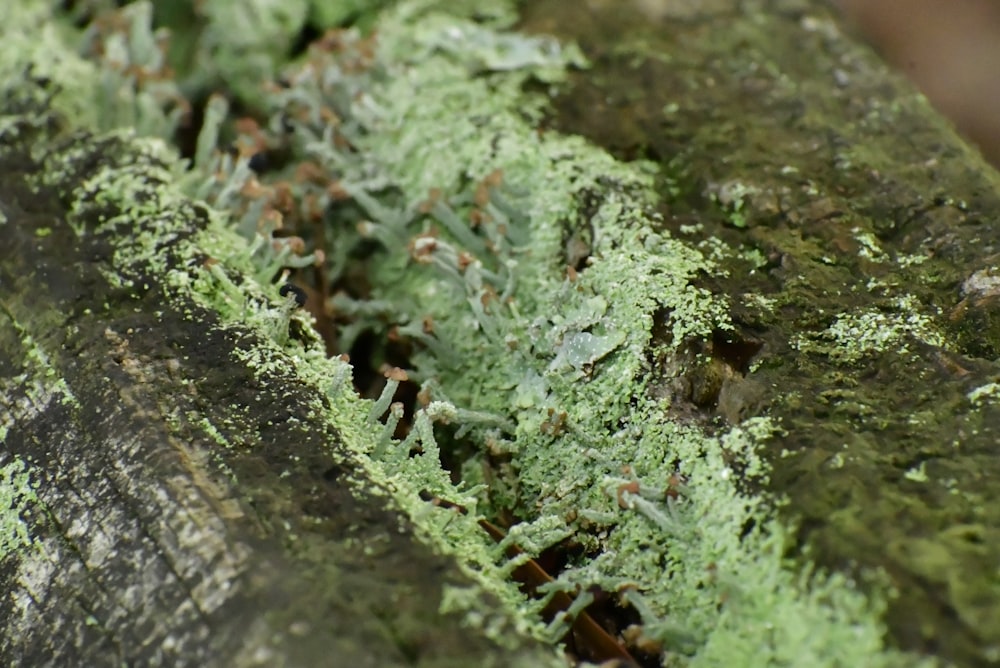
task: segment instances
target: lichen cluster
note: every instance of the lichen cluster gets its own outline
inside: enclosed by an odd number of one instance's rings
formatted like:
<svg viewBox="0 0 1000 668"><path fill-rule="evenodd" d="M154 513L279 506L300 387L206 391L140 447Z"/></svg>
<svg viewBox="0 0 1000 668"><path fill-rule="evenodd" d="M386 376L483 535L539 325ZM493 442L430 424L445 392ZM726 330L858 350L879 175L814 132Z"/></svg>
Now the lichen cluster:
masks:
<svg viewBox="0 0 1000 668"><path fill-rule="evenodd" d="M21 516L32 513L37 507L37 498L31 485L30 476L23 460L14 458L0 466L0 527L0 559L12 551L32 545L32 538Z"/></svg>
<svg viewBox="0 0 1000 668"><path fill-rule="evenodd" d="M505 602L516 626L556 641L566 629L561 617L545 628L539 617L545 601L526 599L509 576L516 566L556 545L572 545L577 555L542 592L606 592L636 613L635 633L669 665L913 666L917 659L883 648L882 599L864 597L846 576L822 574L785 562L788 530L774 519L773 500L746 491L769 475L759 450L780 425L755 417L717 433L668 417L669 400L657 396L653 382L698 341L730 328L728 303L694 284L694 278L722 271L709 254L665 231L657 221L651 164L623 164L582 139L540 129L548 93L569 68L587 65L575 46L513 31L514 3L405 1L374 14L375 34L346 30L327 34L294 63L280 63L310 11L309 3L253 3L260 13L221 0L198 4L209 21L194 50L192 75L174 85L149 74L163 69L148 6L140 2L121 10L122 29L87 32L89 61L67 57L68 68L51 75L64 87L58 112L82 104L77 126L100 130L104 118L148 137L170 136L180 118L178 90L216 85L263 114L259 123L234 122L222 97L210 98L193 162L188 166L157 138L133 142L149 159L97 171L76 197L81 206L99 207L104 199L135 202L129 214L147 219L165 212L193 214L188 197L207 201L208 227L178 252L188 261L164 263L152 237L130 238L127 219L105 221L120 233L115 262L164 274L168 287L218 311L228 327L251 327L270 342L237 361L261 368L289 363L319 394L312 418L335 424L370 479L384 485L429 541ZM404 407L393 400L402 376L390 377L376 400L361 399L350 384L351 368L344 359L327 357L316 336L289 338L289 320L306 321L273 280L321 263L342 290L323 305L346 321L336 343L346 352L360 336L391 337L409 344L407 378L421 388L407 436L395 438ZM320 220L329 244L321 249L281 234L288 219ZM445 605L466 611L470 624L503 626L477 615L478 590L453 590ZM109 116L71 87L76 70L105 86L102 102L116 110ZM477 525L479 517L514 519L507 539L498 546ZM256 154L279 149L292 157L264 176L251 166ZM816 341L849 337L859 323L843 318ZM922 320L896 331L895 338L928 335ZM667 346L651 350L653 327L669 332ZM740 192L719 199L739 220ZM428 496L465 508L466 515L427 502ZM41 9L21 20L49 25ZM239 57L263 43L269 45L246 60ZM511 560L504 549L513 544L522 552ZM364 288L345 288L361 274ZM353 15L350 3L332 19ZM235 151L222 150L227 132ZM275 75L264 87L259 72ZM171 234L167 215L159 233ZM441 465L461 459L451 472Z"/></svg>

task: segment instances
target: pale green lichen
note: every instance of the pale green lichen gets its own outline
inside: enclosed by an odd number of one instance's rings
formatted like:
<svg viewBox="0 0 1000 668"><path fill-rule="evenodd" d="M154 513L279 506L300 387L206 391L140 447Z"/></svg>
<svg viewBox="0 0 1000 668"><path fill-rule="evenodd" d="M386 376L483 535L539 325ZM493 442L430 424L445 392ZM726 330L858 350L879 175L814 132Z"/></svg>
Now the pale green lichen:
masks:
<svg viewBox="0 0 1000 668"><path fill-rule="evenodd" d="M926 462L922 462L918 465L909 469L904 473L904 477L909 480L916 482L925 482L929 480L926 470Z"/></svg>
<svg viewBox="0 0 1000 668"><path fill-rule="evenodd" d="M522 57L523 69L486 69L487 76L469 80L468 71L489 62L467 43L460 53L435 46L473 30L462 20L404 6L379 22L379 78L361 82L328 65L324 89L311 83L315 68L292 75L294 99L335 105L340 84L357 104L335 107L360 155L354 159L319 141L324 129L302 123L303 152L336 171L372 220L370 233L387 247L373 274L374 301L395 305L394 315L404 326L431 315L434 337L452 354L443 356L432 343L414 356L414 374L436 396L479 411L512 415L514 432L472 428L473 439L513 455L519 473L503 499L495 495L499 480L483 502L531 508L521 531L538 529L532 542L539 550L572 534L599 555L566 568L559 581L614 590L630 586L649 635L671 648L667 660L707 665L737 665L759 655L761 665L912 665L913 658L882 651L881 601L865 599L844 577L797 573L783 562L785 530L771 520L765 502L740 492L733 466L739 460L746 476L767 476L756 450L774 426L760 419L716 438L666 420L667 407L645 398L649 372L645 357L655 313L668 313L675 347L728 326L725 305L690 284L695 273L713 270L711 261L696 250L653 229L651 182L642 168L621 165L579 139L547 135L539 141L533 125L540 100L518 92L536 62ZM504 177L477 206L500 202L513 253L484 253L435 208L420 216L420 204L432 189L460 218L472 214L476 197L463 182L484 183L499 168ZM593 229L588 265L573 279L562 267L564 231L586 225ZM499 294L508 290L509 277L500 272L492 285L480 267L493 265L517 275L510 300L484 301L487 284ZM663 492L676 472L691 481L681 501L663 503ZM390 455L383 463L401 486L415 465ZM473 460L462 470L468 485L486 484L480 461ZM628 512L618 509L621 485L633 482L646 492L623 500ZM901 331L930 340L929 325L918 318ZM579 205L589 191L601 192L602 200L584 215ZM408 266L405 240L412 237L411 255L430 266ZM437 224L442 227L440 241L426 234ZM421 456L420 477L433 476Z"/></svg>
<svg viewBox="0 0 1000 668"><path fill-rule="evenodd" d="M316 341L303 346L286 338L289 315L272 288L249 279L275 258L239 240L220 214L211 213L208 230L171 248L179 264L168 266L152 239L169 238L179 212L193 213L171 180L168 156L146 142L126 141L140 155L133 163L97 172L76 194L79 214L93 201L125 207L129 214L103 222L100 229L119 231L114 263L167 274L169 290L216 310L226 326L244 325L263 335L261 344L236 356L262 375L289 369L325 394L329 408L317 397L309 410L335 427L368 481L389 493L414 522L420 536L453 557L479 588L446 590L444 604L501 640L510 624L544 637L548 632L534 616L542 604L527 602L507 576L512 565L475 523L480 508L513 506L524 516L511 541L535 553L571 535L597 556L569 564L554 587L595 586L622 594L641 615L646 636L664 643L666 662L677 665L917 666L918 660L882 649L882 597L866 598L844 576L816 574L785 563L786 529L774 521L766 500L742 491L739 476L765 481L768 471L757 451L777 426L757 418L715 436L668 418L669 405L649 398L650 367L647 357L655 317L664 318L671 334L668 353L729 326L726 303L691 284L698 274L717 270L709 257L658 229L652 178L643 166L623 165L581 139L536 132L545 97L521 92L529 77L550 83L580 59L574 50L448 14L451 4L406 1L380 16L375 70L346 72L331 60L318 83L315 69L292 73L290 90L271 97L282 113L290 104L335 104L353 150L339 152L319 114L297 122L298 152L334 169L369 220L364 232L385 246L370 277L375 300L416 338L415 322L430 314L435 326L414 358L414 374L436 401L417 413L409 437L400 444L376 427L374 403L359 399L351 387L349 364L326 356ZM841 317L826 331L798 344L851 361L909 340L941 341L914 300L905 298L888 310ZM484 478L485 454L462 468L464 482L456 487L436 456L445 422L465 421L472 442L512 456L520 475ZM585 228L591 229L584 267L567 273L564 234ZM456 224L483 210L493 224L472 235ZM463 516L420 500L426 491L469 509ZM483 590L499 595L506 614L482 614ZM156 235L128 235L137 220L163 225ZM464 2L454 7L503 7L513 17L512 4ZM666 495L678 475L687 481L677 500ZM420 212L433 187L440 205ZM201 266L204 251L223 263ZM296 3L281 25L298 20ZM341 242L348 246L362 237L345 233ZM431 243L430 227L440 228L440 242ZM483 198L476 186L490 181Z"/></svg>
<svg viewBox="0 0 1000 668"><path fill-rule="evenodd" d="M193 412L188 414L188 419L202 430L213 442L222 447L229 450L233 449L233 445L228 440L209 419Z"/></svg>
<svg viewBox="0 0 1000 668"><path fill-rule="evenodd" d="M35 97L34 103L51 97L50 107L76 128L100 130L128 127L139 133L164 137L170 136L187 110L178 88L166 75L167 68L161 43L163 33L154 33L151 26L152 11L150 2L138 2L121 9L121 21L106 21L89 33L82 49L93 51L94 61L81 58L66 48L65 44L79 41L70 25L54 16L53 4L42 0L6 3L0 61L0 93L8 102L8 109L31 104L31 99L12 104L26 95ZM21 85L25 74L35 79L51 82L45 87ZM0 118L0 135L17 130Z"/></svg>
<svg viewBox="0 0 1000 668"><path fill-rule="evenodd" d="M921 304L913 295L907 294L890 300L882 309L868 308L855 313L847 313L837 317L833 324L821 332L804 335L792 343L803 352L825 354L844 363L855 363L871 355L889 351L904 355L913 341L943 348L947 347L945 337L935 324L933 317L924 313Z"/></svg>
<svg viewBox="0 0 1000 668"><path fill-rule="evenodd" d="M87 32L84 39L84 51L95 56L100 67L97 89L98 129L129 128L140 135L170 138L189 111L187 102L172 77L167 62L166 42L168 38L166 30L152 30L153 12L152 2L142 1L127 5L118 12L115 21L108 20L95 22Z"/></svg>
<svg viewBox="0 0 1000 668"><path fill-rule="evenodd" d="M129 150L119 156L120 164L105 164L74 191L69 218L80 234L111 233L116 241L112 262L116 272L164 276L169 298L191 298L218 313L225 326L241 325L263 335L263 340L252 349L235 351L236 359L263 376L295 369L303 380L326 394L333 408L325 408L318 395L309 408L313 415L331 422L345 444L354 452L365 483L391 490L396 501L413 520L421 537L460 559L461 568L486 592L498 594L505 607L484 617L483 623L499 642L518 642L504 634L511 625L523 630L539 624L517 614L517 605L524 602L515 585L499 572L497 549L476 524L476 498L454 486L438 462L431 421L472 414L436 409L419 413L413 433L425 455L410 459L408 443L396 443L383 463L368 459L378 446L376 433L367 417L372 403L358 398L350 383L350 365L338 359L328 359L315 339L305 347L287 339L289 319L302 316L290 312L288 299L278 299L253 280L242 276L239 286L233 280L240 269L254 274L253 249L224 225L222 215L210 211L208 229L182 241L179 232L189 229L194 210L170 177L172 173L164 159L174 158L157 139L113 137ZM421 492L438 494L473 511L469 516L459 516L420 500ZM93 207L124 210L122 214L101 221L93 230L82 225ZM207 252L224 262L206 267L196 260ZM219 433L211 426L195 421L211 439ZM155 233L135 233L136 224L152 225ZM172 241L170 254L163 253L163 244ZM476 607L485 609L480 598Z"/></svg>
<svg viewBox="0 0 1000 668"><path fill-rule="evenodd" d="M858 227L852 228L852 233L855 240L859 245L858 255L861 257L873 262L880 263L888 260L888 256L882 248L874 234L863 230Z"/></svg>
<svg viewBox="0 0 1000 668"><path fill-rule="evenodd" d="M1000 401L1000 383L992 382L973 389L966 396L972 404L976 406L981 406L988 403L994 403Z"/></svg>
<svg viewBox="0 0 1000 668"><path fill-rule="evenodd" d="M895 262L902 267L910 267L920 265L929 260L931 256L927 254L898 254L895 259Z"/></svg>
<svg viewBox="0 0 1000 668"><path fill-rule="evenodd" d="M263 94L263 85L272 79L278 64L288 55L295 40L304 26L310 8L308 0L250 0L243 2L208 2L196 3L195 7L203 26L189 66L186 73L185 87L194 90L225 85L243 99L252 102Z"/></svg>
<svg viewBox="0 0 1000 668"><path fill-rule="evenodd" d="M39 502L31 480L29 467L19 457L5 458L9 460L0 465L0 559L4 559L9 555L32 545L33 539L25 518L37 512Z"/></svg>
<svg viewBox="0 0 1000 668"><path fill-rule="evenodd" d="M28 333L25 327L7 309L0 305L0 317L9 318L9 324L18 334L21 344L23 369L20 373L6 380L5 385L19 386L18 390L10 394L18 398L9 405L0 407L0 416L4 425L13 425L19 421L41 413L51 402L56 401L68 406L79 407L79 402L57 370L51 363L48 355L38 341Z"/></svg>
<svg viewBox="0 0 1000 668"><path fill-rule="evenodd" d="M50 80L55 83L59 91L51 101L52 106L66 118L71 118L82 127L96 127L99 118L94 105L94 92L99 71L96 65L77 57L65 48L69 30L59 22L52 20L50 3L40 0L5 3L3 37L0 43L0 93L8 102L19 99L26 94L44 96L49 94L21 84L23 75L30 71L31 76ZM14 129L0 122L0 136ZM8 104L8 108L17 106Z"/></svg>
<svg viewBox="0 0 1000 668"><path fill-rule="evenodd" d="M311 23L326 27L337 26L349 21L354 22L361 20L364 16L376 13L392 0L310 0L309 4Z"/></svg>

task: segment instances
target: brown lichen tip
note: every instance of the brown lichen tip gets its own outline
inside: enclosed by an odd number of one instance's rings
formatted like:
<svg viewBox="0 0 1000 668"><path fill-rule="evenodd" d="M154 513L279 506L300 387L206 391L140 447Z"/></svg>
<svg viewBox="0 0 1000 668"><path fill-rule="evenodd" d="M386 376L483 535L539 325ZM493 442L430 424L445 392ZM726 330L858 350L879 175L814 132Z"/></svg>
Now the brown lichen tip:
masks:
<svg viewBox="0 0 1000 668"><path fill-rule="evenodd" d="M618 486L616 495L618 504L621 509L628 509L631 507L625 494L638 495L640 488L639 481L634 480Z"/></svg>
<svg viewBox="0 0 1000 668"><path fill-rule="evenodd" d="M408 375L405 370L393 366L383 365L381 371L386 378L390 380L394 380L400 382L408 381Z"/></svg>

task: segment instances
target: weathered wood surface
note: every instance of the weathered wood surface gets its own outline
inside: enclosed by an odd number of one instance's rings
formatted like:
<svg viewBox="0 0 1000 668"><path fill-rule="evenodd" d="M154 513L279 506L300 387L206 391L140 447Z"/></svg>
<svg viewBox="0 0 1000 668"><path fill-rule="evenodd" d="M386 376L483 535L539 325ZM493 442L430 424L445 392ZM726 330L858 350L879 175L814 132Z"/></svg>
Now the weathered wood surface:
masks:
<svg viewBox="0 0 1000 668"><path fill-rule="evenodd" d="M13 666L80 665L260 666L535 665L551 658L547 651L513 635L505 646L459 624L459 615L438 614L443 586L468 584L450 560L437 555L414 537L408 520L392 507L384 490L367 486L334 431L308 416L317 391L286 374L249 369L233 353L262 345L256 334L218 326L216 314L166 296L162 278L116 260L121 235L152 235L168 267L178 242L206 222L198 207L186 205L163 214L184 219L182 234L156 237L155 219L137 216L112 230L97 233L96 225L123 212L96 203L85 213L67 211L80 185L100 168L137 159L128 141L95 140L84 132L55 140L31 127L31 121L50 120L40 108L0 147L0 353L0 463L23 462L38 497L19 512L33 543L0 554L0 663ZM56 163L68 168L60 176L51 171Z"/></svg>

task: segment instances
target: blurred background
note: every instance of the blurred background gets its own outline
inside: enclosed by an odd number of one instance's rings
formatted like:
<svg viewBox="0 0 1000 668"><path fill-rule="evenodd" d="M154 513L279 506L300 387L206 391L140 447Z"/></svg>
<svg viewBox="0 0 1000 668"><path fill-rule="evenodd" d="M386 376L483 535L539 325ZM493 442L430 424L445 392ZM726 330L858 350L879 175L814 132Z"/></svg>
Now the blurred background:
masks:
<svg viewBox="0 0 1000 668"><path fill-rule="evenodd" d="M906 74L918 85L937 108L951 118L960 131L981 150L994 165L1000 167L1000 1L990 0L836 0L837 4L860 33L894 66Z"/></svg>

